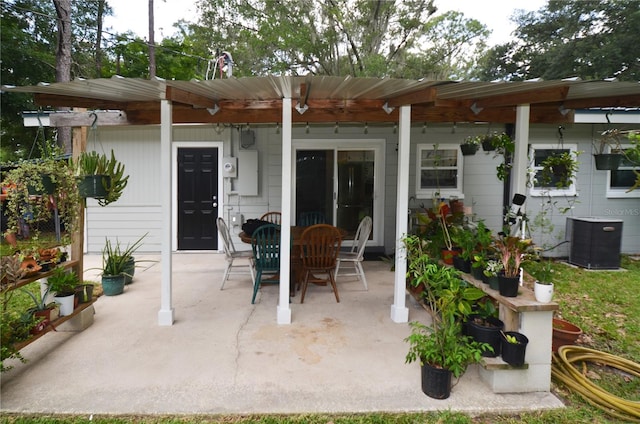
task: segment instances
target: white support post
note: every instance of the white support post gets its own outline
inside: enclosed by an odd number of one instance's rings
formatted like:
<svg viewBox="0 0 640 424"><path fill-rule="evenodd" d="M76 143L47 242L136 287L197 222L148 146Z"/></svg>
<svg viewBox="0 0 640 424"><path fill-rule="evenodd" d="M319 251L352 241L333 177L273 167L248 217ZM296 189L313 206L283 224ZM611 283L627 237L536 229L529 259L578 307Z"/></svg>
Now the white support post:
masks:
<svg viewBox="0 0 640 424"><path fill-rule="evenodd" d="M171 326L174 321L174 311L172 305L172 224L171 214L173 190L171 190L172 160L171 155L172 133L172 102L167 100L162 100L160 106L161 112L160 145L161 150L160 157L160 182L162 187L169 188L161 191L161 208L162 212L161 219L163 232L161 234L161 307L158 313L158 324L162 326Z"/></svg>
<svg viewBox="0 0 640 424"><path fill-rule="evenodd" d="M408 228L407 216L408 212L409 162L410 144L411 106L401 106L399 110L398 153L397 198L396 221L395 277L394 294L394 303L391 308L391 321L398 323L404 323L408 322L408 309L406 305L406 253L402 238L407 234Z"/></svg>
<svg viewBox="0 0 640 424"><path fill-rule="evenodd" d="M291 208L292 152L292 103L291 98L283 98L282 103L282 184L281 227L280 271L279 300L277 308L277 324L291 324L290 291L290 263L291 241Z"/></svg>
<svg viewBox="0 0 640 424"><path fill-rule="evenodd" d="M516 109L515 140L515 151L512 159L511 186L511 196L517 193L526 195L527 186L529 131L530 109L530 105L519 105Z"/></svg>

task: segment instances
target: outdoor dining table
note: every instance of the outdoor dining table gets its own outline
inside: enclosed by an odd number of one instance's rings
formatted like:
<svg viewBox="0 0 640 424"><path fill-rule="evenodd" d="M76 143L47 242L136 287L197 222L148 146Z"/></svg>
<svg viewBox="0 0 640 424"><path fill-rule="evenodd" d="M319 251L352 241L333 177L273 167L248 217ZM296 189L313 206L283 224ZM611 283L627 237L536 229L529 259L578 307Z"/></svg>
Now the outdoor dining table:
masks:
<svg viewBox="0 0 640 424"><path fill-rule="evenodd" d="M302 274L301 248L302 242L301 237L305 229L310 228L307 226L291 226L291 233L292 247L290 259L292 279L290 277L290 296L295 296L297 282L301 282ZM251 236L242 231L239 235L240 240L245 243L251 244L252 240ZM338 228L343 238L349 233L346 230ZM316 283L322 285L326 285L326 283ZM276 279L280 277L272 277Z"/></svg>

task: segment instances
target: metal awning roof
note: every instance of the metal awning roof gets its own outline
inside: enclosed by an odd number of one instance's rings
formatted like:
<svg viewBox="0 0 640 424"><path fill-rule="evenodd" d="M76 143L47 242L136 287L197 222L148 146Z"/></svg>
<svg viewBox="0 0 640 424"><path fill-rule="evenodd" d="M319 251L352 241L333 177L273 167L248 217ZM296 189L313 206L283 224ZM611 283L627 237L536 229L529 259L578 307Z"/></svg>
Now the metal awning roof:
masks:
<svg viewBox="0 0 640 424"><path fill-rule="evenodd" d="M457 122L472 121L515 122L515 105L531 104L531 122L571 122L571 114L566 114L568 110L596 107L640 107L640 83L596 80L586 81L575 79L545 81L499 82L412 80L407 79L318 76L276 76L221 79L202 81L148 80L115 76L111 78L86 80L18 87L2 86L3 92L34 93L37 105L56 107L64 106L94 109L124 110L129 124L151 124L159 122L159 105L161 100L172 100L174 108L174 123L186 122L195 123L238 122L263 123L280 121L282 110L281 98L293 98L293 122L394 122L398 120L397 106L412 105L412 120L431 122ZM212 115L211 111L219 107L219 112Z"/></svg>

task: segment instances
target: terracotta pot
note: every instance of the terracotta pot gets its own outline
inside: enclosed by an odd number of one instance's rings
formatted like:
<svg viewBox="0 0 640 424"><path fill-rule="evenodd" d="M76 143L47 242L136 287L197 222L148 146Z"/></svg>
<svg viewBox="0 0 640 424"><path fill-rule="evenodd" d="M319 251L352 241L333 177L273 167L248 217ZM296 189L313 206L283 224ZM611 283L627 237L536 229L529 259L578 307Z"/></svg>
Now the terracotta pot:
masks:
<svg viewBox="0 0 640 424"><path fill-rule="evenodd" d="M573 345L583 332L579 327L565 320L553 318L552 345L552 351L557 352L558 348L565 345Z"/></svg>
<svg viewBox="0 0 640 424"><path fill-rule="evenodd" d="M453 257L458 255L461 251L456 249L451 250L444 248L441 251L442 259L445 264L449 265L453 265Z"/></svg>

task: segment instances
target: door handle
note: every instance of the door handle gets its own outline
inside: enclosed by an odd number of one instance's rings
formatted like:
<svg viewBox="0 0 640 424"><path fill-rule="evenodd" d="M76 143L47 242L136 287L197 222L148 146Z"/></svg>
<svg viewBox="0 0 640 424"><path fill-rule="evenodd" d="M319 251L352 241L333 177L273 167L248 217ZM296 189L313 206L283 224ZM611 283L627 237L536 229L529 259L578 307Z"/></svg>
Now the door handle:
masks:
<svg viewBox="0 0 640 424"><path fill-rule="evenodd" d="M218 207L218 203L217 202L213 202L212 206L214 207Z"/></svg>

